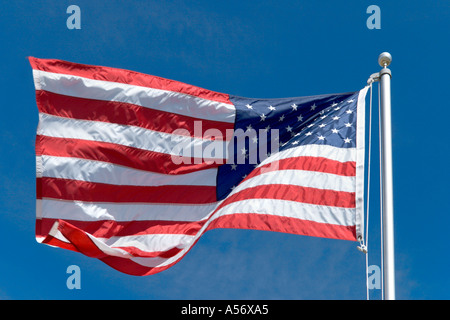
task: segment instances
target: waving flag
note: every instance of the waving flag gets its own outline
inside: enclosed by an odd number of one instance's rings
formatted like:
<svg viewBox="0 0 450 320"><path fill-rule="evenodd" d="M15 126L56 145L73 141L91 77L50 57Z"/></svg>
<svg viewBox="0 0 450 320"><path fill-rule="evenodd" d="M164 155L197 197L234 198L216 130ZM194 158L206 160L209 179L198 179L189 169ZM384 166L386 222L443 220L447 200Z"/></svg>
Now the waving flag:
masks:
<svg viewBox="0 0 450 320"><path fill-rule="evenodd" d="M364 104L367 87L357 92L279 99L253 99L233 96L166 79L127 70L30 57L40 118L36 137L37 199L36 238L38 242L79 252L98 259L124 273L135 275L148 275L162 271L179 262L206 231L216 228L254 229L347 240L357 240L362 236L363 222L364 128Z"/></svg>

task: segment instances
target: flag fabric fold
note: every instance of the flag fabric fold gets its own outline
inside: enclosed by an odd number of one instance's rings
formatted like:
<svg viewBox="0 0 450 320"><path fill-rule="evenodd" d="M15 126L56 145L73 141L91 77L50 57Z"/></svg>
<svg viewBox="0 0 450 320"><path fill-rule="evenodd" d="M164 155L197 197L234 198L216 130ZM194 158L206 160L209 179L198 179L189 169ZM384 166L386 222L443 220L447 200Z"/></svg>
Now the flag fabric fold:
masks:
<svg viewBox="0 0 450 320"><path fill-rule="evenodd" d="M127 70L30 57L39 114L39 123L36 136L36 171L37 191L36 238L38 242L75 251L99 259L113 268L131 275L149 275L165 270L181 260L205 232L217 228L254 229L336 239L353 240L363 239L364 116L366 88L356 92L276 99L256 99L233 96L162 78Z"/></svg>

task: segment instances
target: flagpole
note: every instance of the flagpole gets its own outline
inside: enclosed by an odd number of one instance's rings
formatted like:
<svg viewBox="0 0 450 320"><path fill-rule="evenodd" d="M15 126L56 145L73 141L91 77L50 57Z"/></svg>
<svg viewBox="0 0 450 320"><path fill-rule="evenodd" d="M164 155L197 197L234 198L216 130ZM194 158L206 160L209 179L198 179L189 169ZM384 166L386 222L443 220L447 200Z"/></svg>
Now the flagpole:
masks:
<svg viewBox="0 0 450 320"><path fill-rule="evenodd" d="M392 160L392 145L391 122L391 90L390 86L391 78L391 71L387 68L393 59L388 52L384 52L379 55L378 62L382 69L379 74L380 84L381 124L381 146L382 192L383 236L383 257L384 279L384 299L389 300L395 300L395 275L394 252L394 230L393 207L393 183Z"/></svg>

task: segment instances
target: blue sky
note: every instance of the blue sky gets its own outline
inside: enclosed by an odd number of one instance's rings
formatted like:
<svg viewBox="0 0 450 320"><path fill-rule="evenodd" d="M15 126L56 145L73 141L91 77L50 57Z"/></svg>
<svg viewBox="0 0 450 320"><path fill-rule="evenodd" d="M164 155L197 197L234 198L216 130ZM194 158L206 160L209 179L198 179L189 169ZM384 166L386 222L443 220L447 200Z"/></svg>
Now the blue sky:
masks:
<svg viewBox="0 0 450 320"><path fill-rule="evenodd" d="M217 229L207 232L181 262L161 273L146 277L134 277L119 273L101 262L76 253L39 244L34 239L35 213L35 167L34 144L38 116L30 67L26 58L31 56L128 69L184 82L216 91L247 97L275 98L355 91L363 88L369 76L380 69L376 61L380 52L389 51L392 55L392 115L393 137L396 288L398 299L450 299L448 241L450 218L450 205L448 199L450 172L448 168L450 152L446 122L450 115L450 106L444 94L448 91L450 5L448 1L249 1L54 1L3 1L0 8L2 110L0 140L2 155L0 162L0 229L2 234L0 268L0 299L362 299L366 298L365 275L365 257L356 249L357 243L259 231ZM377 135L375 130L374 140L369 247L369 265L380 265ZM66 8L73 3L81 8L81 30L68 30ZM381 30L369 30L366 25L368 5L377 4L381 10ZM68 290L66 268L77 264L81 271L81 290ZM371 299L380 299L380 290L370 290ZM375 107L377 91L376 85L374 91ZM374 129L379 125L375 116Z"/></svg>

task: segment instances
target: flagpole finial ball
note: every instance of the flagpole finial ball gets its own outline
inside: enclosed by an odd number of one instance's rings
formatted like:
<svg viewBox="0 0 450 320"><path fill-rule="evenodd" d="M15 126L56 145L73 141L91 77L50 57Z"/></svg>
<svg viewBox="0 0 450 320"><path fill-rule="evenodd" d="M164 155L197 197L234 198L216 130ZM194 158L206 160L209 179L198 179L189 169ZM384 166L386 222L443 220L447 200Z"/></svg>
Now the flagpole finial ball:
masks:
<svg viewBox="0 0 450 320"><path fill-rule="evenodd" d="M378 58L378 62L381 67L385 67L389 66L392 60L392 58L391 54L387 52L384 52L380 54Z"/></svg>

